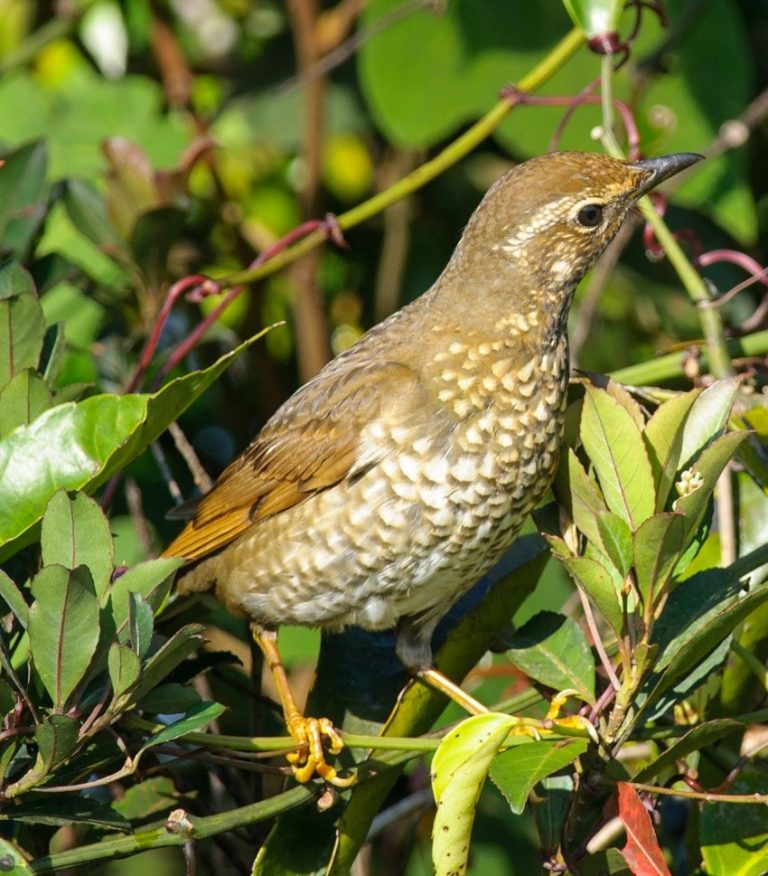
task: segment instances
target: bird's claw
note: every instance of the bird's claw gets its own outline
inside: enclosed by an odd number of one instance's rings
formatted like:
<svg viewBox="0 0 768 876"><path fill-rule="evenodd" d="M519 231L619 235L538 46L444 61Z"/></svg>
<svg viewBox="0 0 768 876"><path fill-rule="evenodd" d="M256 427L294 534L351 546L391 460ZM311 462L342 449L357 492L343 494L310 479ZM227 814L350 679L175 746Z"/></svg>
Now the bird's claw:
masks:
<svg viewBox="0 0 768 876"><path fill-rule="evenodd" d="M552 699L544 719L535 724L530 724L524 719L518 719L519 723L510 730L510 735L527 736L537 741L541 740L543 734L549 734L560 728L577 728L586 731L591 739L595 742L599 741L594 727L585 717L578 715L571 715L563 717L559 717L563 706L569 697L579 693L573 689L567 689L557 693Z"/></svg>
<svg viewBox="0 0 768 876"><path fill-rule="evenodd" d="M343 750L344 744L340 734L329 719L296 716L288 721L288 729L297 744L297 750L287 754L286 758L291 766L295 779L301 783L307 783L317 775L330 784L342 788L350 787L356 780L356 773L343 777L339 776L335 768L326 761L326 749L329 754L336 755Z"/></svg>

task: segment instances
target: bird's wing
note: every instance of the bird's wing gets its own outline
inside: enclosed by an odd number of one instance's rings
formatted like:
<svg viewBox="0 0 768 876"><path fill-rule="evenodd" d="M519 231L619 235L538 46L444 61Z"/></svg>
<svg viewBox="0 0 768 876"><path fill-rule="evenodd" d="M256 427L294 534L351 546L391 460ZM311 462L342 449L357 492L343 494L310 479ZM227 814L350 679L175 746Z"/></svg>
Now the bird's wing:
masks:
<svg viewBox="0 0 768 876"><path fill-rule="evenodd" d="M400 422L421 418L431 404L426 391L412 368L393 362L355 364L354 359L344 363L337 361L342 367L330 367L301 389L279 409L245 452L224 471L215 485L199 502L193 519L164 552L164 556L177 556L194 561L220 549L259 521L299 504L313 494L361 473L380 459L387 451L384 445L363 447L361 436L365 427L387 410Z"/></svg>

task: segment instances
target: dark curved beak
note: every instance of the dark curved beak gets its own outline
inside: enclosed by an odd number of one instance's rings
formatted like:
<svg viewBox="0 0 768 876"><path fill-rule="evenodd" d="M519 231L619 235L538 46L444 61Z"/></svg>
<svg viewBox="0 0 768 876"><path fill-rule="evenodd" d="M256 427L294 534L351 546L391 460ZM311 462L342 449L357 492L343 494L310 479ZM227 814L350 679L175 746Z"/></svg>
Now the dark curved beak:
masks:
<svg viewBox="0 0 768 876"><path fill-rule="evenodd" d="M649 159L645 159L633 162L632 166L648 172L647 176L635 192L635 197L638 198L652 190L665 180L681 172L705 157L696 153L674 153L669 155Z"/></svg>

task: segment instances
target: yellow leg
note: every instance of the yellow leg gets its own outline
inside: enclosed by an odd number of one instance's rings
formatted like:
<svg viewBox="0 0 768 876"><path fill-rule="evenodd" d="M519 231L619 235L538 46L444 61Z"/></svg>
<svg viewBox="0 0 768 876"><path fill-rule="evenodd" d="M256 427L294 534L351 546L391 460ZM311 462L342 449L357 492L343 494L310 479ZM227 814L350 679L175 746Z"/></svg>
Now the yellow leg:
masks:
<svg viewBox="0 0 768 876"><path fill-rule="evenodd" d="M489 712L488 708L470 695L438 669L433 667L416 671L417 676L434 688L442 692L472 715L479 715Z"/></svg>
<svg viewBox="0 0 768 876"><path fill-rule="evenodd" d="M329 783L339 787L349 787L357 780L355 775L343 778L337 775L335 768L328 764L325 757L324 740L328 742L327 749L330 754L338 755L344 747L340 734L329 719L304 717L296 704L278 648L276 631L252 624L252 633L254 640L263 653L275 684L282 707L287 729L296 742L299 749L286 755L297 781L305 783L311 780L316 774Z"/></svg>

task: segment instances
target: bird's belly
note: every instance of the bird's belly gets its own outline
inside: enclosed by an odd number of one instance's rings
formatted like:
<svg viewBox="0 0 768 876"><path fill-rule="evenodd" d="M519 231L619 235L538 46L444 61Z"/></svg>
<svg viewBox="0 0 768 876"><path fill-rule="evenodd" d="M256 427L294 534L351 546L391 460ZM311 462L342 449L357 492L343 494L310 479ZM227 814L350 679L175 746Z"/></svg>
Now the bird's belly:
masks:
<svg viewBox="0 0 768 876"><path fill-rule="evenodd" d="M537 429L520 422L520 415L501 417L485 424L485 432L475 424L457 432L450 443L435 454L427 441L390 454L356 482L322 492L290 510L261 523L227 550L226 567L213 570L221 600L263 623L313 625L336 629L352 623L370 629L389 628L403 615L440 615L502 555L551 481L556 464L562 424L562 406L559 402Z"/></svg>

